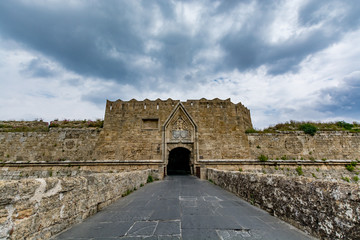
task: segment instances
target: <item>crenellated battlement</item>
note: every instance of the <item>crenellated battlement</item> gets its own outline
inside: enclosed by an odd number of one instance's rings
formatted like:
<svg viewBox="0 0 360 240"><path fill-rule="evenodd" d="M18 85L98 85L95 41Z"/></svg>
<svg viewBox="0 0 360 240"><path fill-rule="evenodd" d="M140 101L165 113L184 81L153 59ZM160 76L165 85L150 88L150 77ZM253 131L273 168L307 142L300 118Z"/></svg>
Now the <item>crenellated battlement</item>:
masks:
<svg viewBox="0 0 360 240"><path fill-rule="evenodd" d="M197 100L193 99L187 100L186 101L176 100L170 98L163 100L159 99L153 100L146 99L140 100L132 99L128 101L124 101L120 99L113 101L107 100L106 107L106 111L111 111L114 109L130 109L134 110L145 109L154 109L158 110L163 107L167 108L169 107L173 107L180 102L188 108L225 108L229 107L234 106L238 108L242 108L246 112L250 113L250 110L247 108L240 102L236 104L232 102L230 98L224 100L217 98L211 100L203 98Z"/></svg>

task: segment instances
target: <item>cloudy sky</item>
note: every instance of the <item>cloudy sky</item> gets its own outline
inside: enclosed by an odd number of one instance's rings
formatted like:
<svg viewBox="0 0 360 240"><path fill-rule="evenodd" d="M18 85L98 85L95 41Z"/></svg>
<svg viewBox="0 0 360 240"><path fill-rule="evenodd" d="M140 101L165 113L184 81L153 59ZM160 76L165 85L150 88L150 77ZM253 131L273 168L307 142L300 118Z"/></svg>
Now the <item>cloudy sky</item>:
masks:
<svg viewBox="0 0 360 240"><path fill-rule="evenodd" d="M250 109L254 127L261 128L281 122L292 120L332 121L336 120L360 121L360 2L356 0L228 0L224 1L206 0L198 1L136 0L2 0L0 7L0 120L31 120L39 118L49 121L55 119L89 119L103 118L106 99L112 100L149 99L171 99L230 98L234 103L241 102Z"/></svg>

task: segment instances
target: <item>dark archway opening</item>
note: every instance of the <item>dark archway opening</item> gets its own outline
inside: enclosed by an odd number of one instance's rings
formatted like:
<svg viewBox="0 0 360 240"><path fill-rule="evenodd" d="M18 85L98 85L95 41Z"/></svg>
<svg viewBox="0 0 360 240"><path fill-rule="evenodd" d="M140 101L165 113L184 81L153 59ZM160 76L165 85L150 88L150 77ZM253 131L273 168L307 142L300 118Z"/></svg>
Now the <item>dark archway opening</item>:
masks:
<svg viewBox="0 0 360 240"><path fill-rule="evenodd" d="M190 153L191 153L188 149L180 147L179 147L170 151L169 156L167 170L167 174L170 175L184 175L191 174L190 167Z"/></svg>

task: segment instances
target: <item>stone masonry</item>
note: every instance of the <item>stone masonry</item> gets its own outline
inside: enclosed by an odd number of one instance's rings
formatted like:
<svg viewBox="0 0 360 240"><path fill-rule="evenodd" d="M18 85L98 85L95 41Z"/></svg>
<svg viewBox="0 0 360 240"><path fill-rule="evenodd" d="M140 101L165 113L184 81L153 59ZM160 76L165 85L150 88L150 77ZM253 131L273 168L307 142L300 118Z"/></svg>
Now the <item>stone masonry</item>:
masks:
<svg viewBox="0 0 360 240"><path fill-rule="evenodd" d="M297 178L280 175L261 174L244 172L224 171L213 169L208 169L208 179L221 187L226 189L247 200L251 203L264 209L276 216L322 239L360 239L360 193L359 186L355 184L342 183L326 180L319 180L303 177L297 177Z"/></svg>
<svg viewBox="0 0 360 240"><path fill-rule="evenodd" d="M18 181L0 181L0 239L48 239L53 235L79 222L103 208L116 200L134 190L147 182L148 176L152 174L150 170L137 171L120 173L99 173L85 176L71 177L58 177L31 179L25 179Z"/></svg>

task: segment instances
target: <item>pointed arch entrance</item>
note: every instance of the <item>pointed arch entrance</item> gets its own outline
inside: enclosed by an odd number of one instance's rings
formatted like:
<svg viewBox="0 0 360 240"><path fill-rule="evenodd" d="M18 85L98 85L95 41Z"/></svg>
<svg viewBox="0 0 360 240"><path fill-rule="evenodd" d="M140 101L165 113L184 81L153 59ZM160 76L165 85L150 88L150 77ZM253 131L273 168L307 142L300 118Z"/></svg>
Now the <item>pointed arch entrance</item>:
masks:
<svg viewBox="0 0 360 240"><path fill-rule="evenodd" d="M197 126L181 102L179 102L175 107L163 126L163 158L165 165L164 174L194 174L195 166L197 162Z"/></svg>
<svg viewBox="0 0 360 240"><path fill-rule="evenodd" d="M170 151L169 156L167 168L167 174L170 175L186 175L191 174L190 165L190 157L191 153L188 149L181 147L177 147Z"/></svg>

